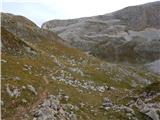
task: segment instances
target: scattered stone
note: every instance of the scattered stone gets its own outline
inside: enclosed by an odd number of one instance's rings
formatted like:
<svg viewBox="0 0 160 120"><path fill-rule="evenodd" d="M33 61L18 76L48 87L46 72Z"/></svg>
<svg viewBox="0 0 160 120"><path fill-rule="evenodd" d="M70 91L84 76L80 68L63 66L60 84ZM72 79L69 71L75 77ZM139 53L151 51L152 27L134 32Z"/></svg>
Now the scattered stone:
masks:
<svg viewBox="0 0 160 120"><path fill-rule="evenodd" d="M122 109L124 109L126 113L132 113L130 114L135 115L135 113L133 109L129 107L125 106L122 106Z"/></svg>
<svg viewBox="0 0 160 120"><path fill-rule="evenodd" d="M51 76L51 79L53 80L57 79L53 76Z"/></svg>
<svg viewBox="0 0 160 120"><path fill-rule="evenodd" d="M97 89L99 92L105 92L105 87L103 86L98 86Z"/></svg>
<svg viewBox="0 0 160 120"><path fill-rule="evenodd" d="M68 102L69 98L70 97L62 93L61 92L63 91L59 92L58 99L60 100L64 100L62 101Z"/></svg>
<svg viewBox="0 0 160 120"><path fill-rule="evenodd" d="M4 106L4 103L1 99L0 103L1 101L1 106Z"/></svg>
<svg viewBox="0 0 160 120"><path fill-rule="evenodd" d="M77 118L75 114L73 113L72 113L69 115L70 119L71 120L77 120Z"/></svg>
<svg viewBox="0 0 160 120"><path fill-rule="evenodd" d="M112 87L109 88L112 90L116 90L116 88Z"/></svg>
<svg viewBox="0 0 160 120"><path fill-rule="evenodd" d="M22 89L26 89L26 87L24 86L22 86Z"/></svg>
<svg viewBox="0 0 160 120"><path fill-rule="evenodd" d="M106 110L110 109L113 105L111 101L106 97L105 96L103 104L103 108Z"/></svg>
<svg viewBox="0 0 160 120"><path fill-rule="evenodd" d="M35 89L32 85L27 85L27 88L36 95L37 95L37 93Z"/></svg>
<svg viewBox="0 0 160 120"><path fill-rule="evenodd" d="M160 93L156 93L156 92L151 91L149 92L144 92L139 96L142 97L143 97L145 102L146 102L150 101L159 96L160 96Z"/></svg>
<svg viewBox="0 0 160 120"><path fill-rule="evenodd" d="M33 120L37 120L36 116L35 118L34 116Z"/></svg>
<svg viewBox="0 0 160 120"><path fill-rule="evenodd" d="M69 96L65 95L64 97L65 101L68 101L69 100Z"/></svg>
<svg viewBox="0 0 160 120"><path fill-rule="evenodd" d="M34 120L77 120L77 118L73 111L69 111L72 110L74 110L74 105L70 104L61 104L59 98L59 96L49 95L50 96L46 99L40 104L32 111L34 118Z"/></svg>
<svg viewBox="0 0 160 120"><path fill-rule="evenodd" d="M81 102L80 105L81 109L82 108L86 105L85 104Z"/></svg>
<svg viewBox="0 0 160 120"><path fill-rule="evenodd" d="M53 58L56 56L52 55L49 57Z"/></svg>
<svg viewBox="0 0 160 120"><path fill-rule="evenodd" d="M74 110L77 111L79 111L79 107L78 106L74 106Z"/></svg>
<svg viewBox="0 0 160 120"><path fill-rule="evenodd" d="M21 78L17 76L12 78L14 79L12 80L21 80Z"/></svg>
<svg viewBox="0 0 160 120"><path fill-rule="evenodd" d="M77 68L71 68L69 69L73 72L77 72L75 73L82 75L80 76L84 76L84 75L83 71L79 68L75 67Z"/></svg>
<svg viewBox="0 0 160 120"><path fill-rule="evenodd" d="M65 105L67 106L66 107L71 110L74 110L74 105L73 105L69 103Z"/></svg>
<svg viewBox="0 0 160 120"><path fill-rule="evenodd" d="M61 60L59 60L54 56L53 58L52 56L54 63L63 68L65 66L59 61Z"/></svg>
<svg viewBox="0 0 160 120"><path fill-rule="evenodd" d="M28 71L30 74L32 70L32 66L30 65L25 64L23 69L24 71Z"/></svg>
<svg viewBox="0 0 160 120"><path fill-rule="evenodd" d="M22 99L23 104L24 103L27 103L27 100L26 99Z"/></svg>
<svg viewBox="0 0 160 120"><path fill-rule="evenodd" d="M37 52L31 48L30 47L26 47L26 45L24 48L27 52L32 54L35 55L37 54Z"/></svg>
<svg viewBox="0 0 160 120"><path fill-rule="evenodd" d="M82 89L84 90L100 92L104 92L106 89L106 85L98 85L95 83L93 82L95 81L89 80L81 80L83 81L76 80L72 77L71 73L70 73L67 71L62 70L60 71L61 75L62 76L57 76L56 79L53 79L61 82L63 82L68 85L70 85L76 88L78 88L82 90Z"/></svg>
<svg viewBox="0 0 160 120"><path fill-rule="evenodd" d="M1 59L1 62L6 63L7 63L7 61L3 59Z"/></svg>
<svg viewBox="0 0 160 120"><path fill-rule="evenodd" d="M20 89L18 89L18 88L13 86L12 89L9 87L9 84L6 85L6 90L9 95L9 96L17 98L19 95L20 97L21 91L20 93Z"/></svg>

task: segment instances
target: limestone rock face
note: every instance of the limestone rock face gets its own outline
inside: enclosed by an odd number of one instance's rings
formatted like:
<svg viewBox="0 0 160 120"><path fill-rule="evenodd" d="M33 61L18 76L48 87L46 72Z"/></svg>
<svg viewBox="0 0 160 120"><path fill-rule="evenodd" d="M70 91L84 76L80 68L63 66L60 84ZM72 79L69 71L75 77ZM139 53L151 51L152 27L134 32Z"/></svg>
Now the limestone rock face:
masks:
<svg viewBox="0 0 160 120"><path fill-rule="evenodd" d="M145 65L145 67L154 72L160 74L160 59L158 60L157 60L151 63Z"/></svg>
<svg viewBox="0 0 160 120"><path fill-rule="evenodd" d="M160 28L160 20L159 22L160 18L159 14L160 8L160 2L154 2L152 3L147 4L143 5L135 6L128 7L115 13L116 18L121 19L124 23L125 24L130 28L128 29L137 30L142 30L146 28L147 27Z"/></svg>
<svg viewBox="0 0 160 120"><path fill-rule="evenodd" d="M55 32L66 41L73 46L89 52L93 55L97 56L104 59L108 61L117 61L132 62L137 63L141 62L143 63L153 61L160 58L160 19L160 2L159 1L137 6L133 6L125 8L121 10L108 14L90 17L76 19L64 20L52 20L45 23L42 26L43 29L47 29Z"/></svg>

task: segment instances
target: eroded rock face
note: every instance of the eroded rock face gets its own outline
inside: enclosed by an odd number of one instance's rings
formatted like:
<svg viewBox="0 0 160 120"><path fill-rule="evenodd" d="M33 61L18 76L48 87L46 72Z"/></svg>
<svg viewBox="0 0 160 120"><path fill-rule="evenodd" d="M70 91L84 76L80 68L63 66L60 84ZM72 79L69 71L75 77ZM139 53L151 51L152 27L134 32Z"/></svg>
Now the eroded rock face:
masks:
<svg viewBox="0 0 160 120"><path fill-rule="evenodd" d="M134 30L142 30L147 27L149 27L160 28L160 20L159 22L160 18L159 14L160 8L160 2L155 2L147 4L143 5L135 6L128 7L115 13L116 18L121 19L124 23L125 24L131 29Z"/></svg>
<svg viewBox="0 0 160 120"><path fill-rule="evenodd" d="M89 51L93 55L105 59L108 61L116 61L139 62L143 63L153 61L160 58L160 15L159 17L160 9L160 2L158 1L156 2L150 3L142 5L128 7L118 11L108 14L90 17L84 18L75 19L67 20L52 20L47 22L42 25L42 28L50 30L55 32L66 41L73 46L81 49L85 51Z"/></svg>
<svg viewBox="0 0 160 120"><path fill-rule="evenodd" d="M145 65L145 67L154 72L160 74L160 59L158 60L157 60L151 63Z"/></svg>

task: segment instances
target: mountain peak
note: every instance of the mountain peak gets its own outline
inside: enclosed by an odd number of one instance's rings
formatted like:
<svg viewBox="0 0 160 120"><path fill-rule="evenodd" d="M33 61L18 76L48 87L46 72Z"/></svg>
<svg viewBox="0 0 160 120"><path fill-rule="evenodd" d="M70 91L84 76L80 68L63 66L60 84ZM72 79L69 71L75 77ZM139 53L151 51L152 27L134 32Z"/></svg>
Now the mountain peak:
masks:
<svg viewBox="0 0 160 120"><path fill-rule="evenodd" d="M67 20L52 20L45 23L42 26L43 29L47 29L55 32L62 38L73 46L79 48L92 54L92 55L100 57L102 59L109 61L119 62L140 63L144 63L153 61L160 58L160 49L155 49L160 47L160 41L159 43L160 35L160 3L158 0L157 2L149 3L141 5L135 6L131 6L115 12L108 14L103 15L84 18ZM140 47L146 48L144 49Z"/></svg>

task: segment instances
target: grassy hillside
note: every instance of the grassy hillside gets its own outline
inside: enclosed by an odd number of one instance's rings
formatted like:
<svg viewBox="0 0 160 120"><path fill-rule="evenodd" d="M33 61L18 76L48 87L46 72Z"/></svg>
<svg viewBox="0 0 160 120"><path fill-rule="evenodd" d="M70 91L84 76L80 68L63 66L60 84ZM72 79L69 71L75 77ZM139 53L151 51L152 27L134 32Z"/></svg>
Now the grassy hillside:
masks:
<svg viewBox="0 0 160 120"><path fill-rule="evenodd" d="M39 41L37 42L27 41L22 39L24 38L17 35L16 37L15 33L7 30L5 25L2 29L2 53L1 57L2 77L1 76L2 84L2 101L1 99L2 107L2 119L9 120L29 120L34 118L34 120L39 120L33 111L41 104L51 95L59 96L67 96L70 98L68 100L64 99L65 98L60 99L60 105L73 105L75 108L66 109L67 112L71 113L73 112L78 120L116 120L121 119L119 120L129 119L129 117L125 111L116 111L112 108L108 110L105 110L102 105L105 97L111 100L113 105L125 105L133 99L135 98L131 96L137 96L141 94L144 87L153 82L157 82L159 80L159 76L142 69L128 65L116 64L107 63L84 53L79 50L70 47L62 43L63 40L59 41L59 37L53 35L55 39L50 38L46 40L47 36L38 37ZM141 114L137 108L133 118L135 115L137 119L145 118L145 115ZM25 49L26 45L29 49L30 48L28 53L28 49ZM36 36L33 31L31 35ZM7 29L10 29L8 24ZM76 120L71 118L70 118L70 120ZM34 55L32 52L29 51L34 51ZM22 33L26 35L26 32ZM157 93L160 91L158 89ZM60 114L56 114L57 116ZM63 119L66 120L67 118Z"/></svg>

